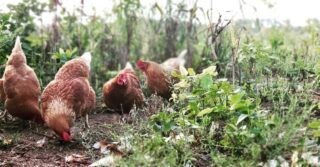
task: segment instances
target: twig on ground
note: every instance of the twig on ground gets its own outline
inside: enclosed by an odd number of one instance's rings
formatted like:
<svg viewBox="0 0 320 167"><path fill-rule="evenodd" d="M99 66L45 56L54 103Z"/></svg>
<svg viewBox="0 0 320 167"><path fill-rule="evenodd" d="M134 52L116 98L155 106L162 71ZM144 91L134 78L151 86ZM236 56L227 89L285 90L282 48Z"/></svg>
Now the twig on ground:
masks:
<svg viewBox="0 0 320 167"><path fill-rule="evenodd" d="M310 92L314 94L315 95L320 96L320 93L312 90Z"/></svg>

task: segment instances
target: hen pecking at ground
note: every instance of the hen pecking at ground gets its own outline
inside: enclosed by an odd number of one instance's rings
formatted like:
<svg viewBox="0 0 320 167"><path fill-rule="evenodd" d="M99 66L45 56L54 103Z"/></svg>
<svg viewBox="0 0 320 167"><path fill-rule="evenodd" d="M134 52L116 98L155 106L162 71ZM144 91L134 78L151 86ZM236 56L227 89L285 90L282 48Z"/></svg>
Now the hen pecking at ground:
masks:
<svg viewBox="0 0 320 167"><path fill-rule="evenodd" d="M179 72L179 66L184 66L185 61L184 58L185 53L183 51L178 57L174 58L170 58L165 61L161 64L152 61L148 61L138 60L136 64L139 69L143 72L146 79L147 85L147 86L152 93L160 96L166 99L170 99L171 95L171 88L174 82L176 82L174 78L170 76L173 70Z"/></svg>
<svg viewBox="0 0 320 167"><path fill-rule="evenodd" d="M42 108L43 116L46 123L53 131L65 141L71 141L71 136L70 129L73 125L75 119L81 117L86 116L89 111L95 108L96 98L95 93L88 80L89 76L90 69L91 55L90 53L85 53L80 57L69 61L64 64L59 70L55 76L54 80L49 83L43 92L41 96ZM88 119L86 122L86 126L88 126Z"/></svg>

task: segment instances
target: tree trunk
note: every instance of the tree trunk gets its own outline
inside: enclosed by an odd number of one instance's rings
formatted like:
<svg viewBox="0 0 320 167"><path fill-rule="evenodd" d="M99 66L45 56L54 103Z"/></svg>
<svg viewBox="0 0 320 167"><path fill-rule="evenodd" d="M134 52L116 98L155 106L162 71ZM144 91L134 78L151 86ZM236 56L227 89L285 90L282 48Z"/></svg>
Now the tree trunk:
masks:
<svg viewBox="0 0 320 167"><path fill-rule="evenodd" d="M194 30L193 25L194 13L195 8L192 8L190 11L189 22L188 20L187 27L187 48L186 63L186 67L192 67L192 66L194 59L194 48L193 44L195 39L194 40L193 28Z"/></svg>
<svg viewBox="0 0 320 167"><path fill-rule="evenodd" d="M165 33L166 31L166 39L165 54L164 59L166 59L170 57L176 57L176 46L175 46L177 39L177 27L178 23L171 17L166 20Z"/></svg>
<svg viewBox="0 0 320 167"><path fill-rule="evenodd" d="M171 0L168 0L167 3L167 17L168 17L165 21L165 31L166 35L165 37L166 41L165 50L165 54L163 58L163 60L167 59L171 57L176 57L176 46L175 46L177 39L177 29L178 23L174 18L172 12L172 4Z"/></svg>

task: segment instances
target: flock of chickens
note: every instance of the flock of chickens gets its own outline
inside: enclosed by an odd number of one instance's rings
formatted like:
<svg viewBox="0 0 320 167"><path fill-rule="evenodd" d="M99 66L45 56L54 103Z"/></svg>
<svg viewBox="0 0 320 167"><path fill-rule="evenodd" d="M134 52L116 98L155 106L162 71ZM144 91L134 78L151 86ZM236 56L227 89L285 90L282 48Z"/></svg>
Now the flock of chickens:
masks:
<svg viewBox="0 0 320 167"><path fill-rule="evenodd" d="M4 116L8 113L15 117L36 122L41 124L45 124L50 128L64 141L72 141L70 130L76 118L82 117L86 117L86 125L88 128L88 113L96 107L96 95L88 80L90 71L91 54L87 52L80 57L74 59L67 62L60 68L55 77L45 88L41 94L39 81L33 69L28 66L26 61L26 57L22 49L19 36L17 38L13 49L6 64L4 74L0 82L0 100L4 103L5 107ZM122 113L128 113L134 105L141 107L144 103L144 95L141 89L139 79L130 63L127 63L126 67L114 78L105 83L103 87L103 94L106 105L110 108ZM137 60L136 66L144 73L148 87L152 93L156 94L164 98L169 99L171 95L171 74L172 70L177 70L179 66L184 64L183 53L181 57L171 58L161 64L150 61Z"/></svg>

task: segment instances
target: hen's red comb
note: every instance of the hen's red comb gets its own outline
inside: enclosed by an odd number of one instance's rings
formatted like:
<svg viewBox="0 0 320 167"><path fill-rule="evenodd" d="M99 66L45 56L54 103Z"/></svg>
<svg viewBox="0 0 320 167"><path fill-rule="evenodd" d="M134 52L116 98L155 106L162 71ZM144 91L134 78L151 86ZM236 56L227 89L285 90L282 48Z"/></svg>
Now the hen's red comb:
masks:
<svg viewBox="0 0 320 167"><path fill-rule="evenodd" d="M139 66L143 65L145 63L140 59L139 59L136 64Z"/></svg>
<svg viewBox="0 0 320 167"><path fill-rule="evenodd" d="M70 142L71 141L71 137L69 133L65 132L63 132L62 135L64 141Z"/></svg>
<svg viewBox="0 0 320 167"><path fill-rule="evenodd" d="M143 70L145 67L145 62L143 60L139 59L136 63L136 65L139 69Z"/></svg>

